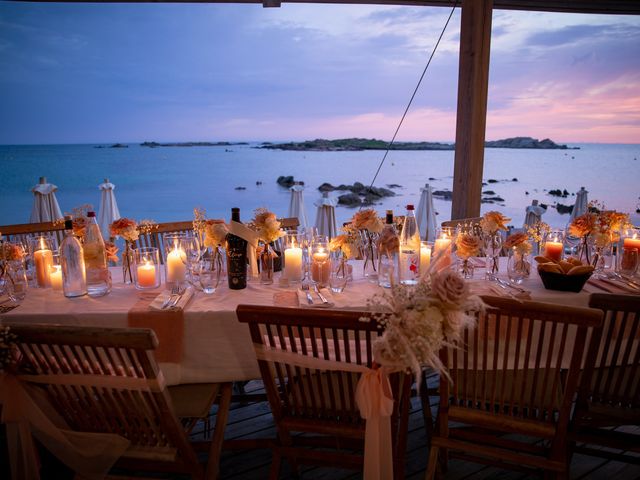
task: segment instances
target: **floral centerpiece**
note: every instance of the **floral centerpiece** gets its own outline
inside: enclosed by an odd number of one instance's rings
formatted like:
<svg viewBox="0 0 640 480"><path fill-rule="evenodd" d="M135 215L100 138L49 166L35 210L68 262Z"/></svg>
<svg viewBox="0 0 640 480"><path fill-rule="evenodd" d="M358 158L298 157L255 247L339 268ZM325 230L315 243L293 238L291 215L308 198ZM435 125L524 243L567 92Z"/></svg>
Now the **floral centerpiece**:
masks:
<svg viewBox="0 0 640 480"><path fill-rule="evenodd" d="M384 228L384 224L374 209L364 209L355 213L350 221L353 227L360 232L360 248L364 261L364 269L365 277L376 277L377 273L377 252L375 245L378 236Z"/></svg>
<svg viewBox="0 0 640 480"><path fill-rule="evenodd" d="M578 249L578 259L588 264L590 264L590 254L589 243L591 234L596 231L597 215L595 212L590 211L573 219L569 227L569 234L581 240Z"/></svg>
<svg viewBox="0 0 640 480"><path fill-rule="evenodd" d="M540 220L535 222L534 224L526 227L526 232L534 243L536 247L536 254L542 251L542 243L547 234L551 233L551 227L546 223Z"/></svg>
<svg viewBox="0 0 640 480"><path fill-rule="evenodd" d="M24 247L20 244L0 241L0 289L6 289L10 297L15 300L17 294L26 295L26 280L24 276L24 267L23 260L25 256Z"/></svg>
<svg viewBox="0 0 640 480"><path fill-rule="evenodd" d="M258 253L258 262L260 270L260 279L262 284L269 284L273 283L274 259L278 255L269 245L286 234L281 228L281 222L277 220L276 214L264 208L259 208L254 211L254 217L249 227L255 230L263 244L260 247Z"/></svg>
<svg viewBox="0 0 640 480"><path fill-rule="evenodd" d="M342 229L342 233L332 238L329 243L329 250L335 253L340 257L336 269L337 272L342 274L346 273L348 260L356 258L360 239L358 230L351 224L347 224Z"/></svg>
<svg viewBox="0 0 640 480"><path fill-rule="evenodd" d="M619 240L621 231L625 226L629 224L629 215L612 210L606 210L604 204L597 201L593 201L589 203L589 211L573 220L569 228L569 233L574 236L580 238L579 259L596 267L603 267L605 249L613 243ZM593 248L593 256L591 256L591 248Z"/></svg>
<svg viewBox="0 0 640 480"><path fill-rule="evenodd" d="M506 240L504 245L509 251L509 262L511 263L510 268L519 275L517 276L525 278L530 276L531 265L528 259L528 255L532 252L532 246L529 240L529 234L522 232L511 234Z"/></svg>
<svg viewBox="0 0 640 480"><path fill-rule="evenodd" d="M222 249L225 245L228 232L228 228L224 220L218 219L206 219L206 210L198 208L194 208L194 215L193 226L200 250L200 267L205 268L216 274L216 282L219 282L224 270L224 255Z"/></svg>
<svg viewBox="0 0 640 480"><path fill-rule="evenodd" d="M471 232L464 232L460 231L456 237L455 243L456 247L456 255L462 260L461 273L465 278L473 278L474 268L469 259L478 255L482 246L481 239Z"/></svg>
<svg viewBox="0 0 640 480"><path fill-rule="evenodd" d="M138 223L134 220L123 217L113 222L110 226L110 233L112 237L121 237L125 242L125 250L122 255L123 276L124 282L128 284L133 282L132 268L132 249L141 234L148 234L157 228L157 224L151 220L143 220Z"/></svg>
<svg viewBox="0 0 640 480"><path fill-rule="evenodd" d="M463 328L475 325L475 312L483 310L484 304L480 298L471 294L468 284L459 274L448 268L438 271L431 267L416 286L394 284L390 291L377 294L367 302L377 312L370 315L385 327L384 334L373 343L374 357L377 363L392 370L412 370L416 377L416 381L420 383L420 374L423 367L430 367L442 374L448 375L439 357L439 352L442 347L460 339Z"/></svg>
<svg viewBox="0 0 640 480"><path fill-rule="evenodd" d="M480 222L480 226L484 235L484 243L487 260L487 277L492 280L497 274L499 270L499 257L502 245L502 238L500 231L507 231L506 223L510 221L511 219L496 211L491 211L484 214Z"/></svg>

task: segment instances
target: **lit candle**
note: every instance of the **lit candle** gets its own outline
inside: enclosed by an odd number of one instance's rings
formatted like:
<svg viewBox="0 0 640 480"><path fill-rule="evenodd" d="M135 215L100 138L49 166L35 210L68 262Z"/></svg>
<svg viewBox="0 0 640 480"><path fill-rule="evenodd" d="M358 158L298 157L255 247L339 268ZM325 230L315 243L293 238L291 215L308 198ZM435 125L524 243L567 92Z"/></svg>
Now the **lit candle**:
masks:
<svg viewBox="0 0 640 480"><path fill-rule="evenodd" d="M451 239L447 234L443 232L440 238L436 239L434 247L434 254L444 250L446 250L450 249L451 245Z"/></svg>
<svg viewBox="0 0 640 480"><path fill-rule="evenodd" d="M178 248L177 242L172 251L168 254L166 263L167 269L167 282L184 282L186 279L187 266L186 268L186 255L184 250Z"/></svg>
<svg viewBox="0 0 640 480"><path fill-rule="evenodd" d="M51 250L47 248L43 238L40 238L40 249L34 252L34 262L36 270L36 278L38 287L48 287L51 285L50 276L53 264L53 255Z"/></svg>
<svg viewBox="0 0 640 480"><path fill-rule="evenodd" d="M51 285L54 290L62 290L62 273L60 265L53 265L50 274L50 281Z"/></svg>
<svg viewBox="0 0 640 480"><path fill-rule="evenodd" d="M562 257L563 250L563 246L562 242L552 241L546 241L544 251L544 256L548 258L553 260L560 261Z"/></svg>
<svg viewBox="0 0 640 480"><path fill-rule="evenodd" d="M314 281L321 285L325 285L329 282L331 267L331 262L328 253L323 249L321 249L312 255L311 276Z"/></svg>
<svg viewBox="0 0 640 480"><path fill-rule="evenodd" d="M137 265L137 275L138 283L139 287L150 288L154 288L156 285L156 266L151 263L150 261L146 260L144 264Z"/></svg>
<svg viewBox="0 0 640 480"><path fill-rule="evenodd" d="M425 273L430 265L432 248L431 246L426 244L422 242L420 250L420 273L421 275Z"/></svg>
<svg viewBox="0 0 640 480"><path fill-rule="evenodd" d="M284 253L285 267L284 276L290 281L300 281L302 278L302 249L296 246L292 243L290 247L286 248Z"/></svg>
<svg viewBox="0 0 640 480"><path fill-rule="evenodd" d="M638 249L640 252L640 238L639 238L637 233L633 233L633 237L630 237L624 238L623 243L623 248L629 250L634 249Z"/></svg>

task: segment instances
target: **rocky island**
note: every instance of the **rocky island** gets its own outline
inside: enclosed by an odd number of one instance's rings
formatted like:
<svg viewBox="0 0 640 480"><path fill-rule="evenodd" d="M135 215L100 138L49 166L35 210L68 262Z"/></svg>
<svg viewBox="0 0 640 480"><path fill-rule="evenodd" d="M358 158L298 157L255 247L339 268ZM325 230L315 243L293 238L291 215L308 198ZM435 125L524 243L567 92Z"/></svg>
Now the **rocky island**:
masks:
<svg viewBox="0 0 640 480"><path fill-rule="evenodd" d="M293 151L352 151L375 150L387 150L388 142L382 140L357 138L332 140L320 139L299 142L277 143L264 143L257 148L273 149ZM485 142L485 148L547 149L570 149L567 145L557 144L549 139L538 140L531 137L515 137L505 139ZM455 150L455 144L432 142L396 142L391 146L390 150Z"/></svg>
<svg viewBox="0 0 640 480"><path fill-rule="evenodd" d="M153 148L160 147L212 147L223 146L244 145L248 144L245 142L239 142L235 143L223 141L219 142L181 142L167 143L149 142L147 141L140 144L140 146Z"/></svg>

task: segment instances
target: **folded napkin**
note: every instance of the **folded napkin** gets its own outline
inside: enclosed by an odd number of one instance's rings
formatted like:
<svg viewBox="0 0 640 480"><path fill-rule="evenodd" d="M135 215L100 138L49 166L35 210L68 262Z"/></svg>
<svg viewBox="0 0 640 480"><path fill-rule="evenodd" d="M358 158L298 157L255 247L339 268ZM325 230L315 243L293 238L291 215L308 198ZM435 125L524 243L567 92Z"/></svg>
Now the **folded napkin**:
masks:
<svg viewBox="0 0 640 480"><path fill-rule="evenodd" d="M633 288L615 280L611 279L596 279L592 277L587 282L587 283L596 287L601 290L605 291L609 293L620 294L640 294L640 290Z"/></svg>
<svg viewBox="0 0 640 480"><path fill-rule="evenodd" d="M333 300L333 296L329 290L325 288L318 289L322 295L329 301L326 303L322 302L318 295L313 289L309 289L308 291L304 291L300 289L296 290L298 301L299 307L318 308L326 308L333 307L335 304ZM309 304L306 293L310 294L313 300L313 304Z"/></svg>
<svg viewBox="0 0 640 480"><path fill-rule="evenodd" d="M169 291L163 291L153 300L149 306L149 309L159 311L168 311L183 310L194 295L194 289L191 285L185 289L185 290L180 299L175 306L169 307L163 309L162 307L169 298L170 298L171 294Z"/></svg>

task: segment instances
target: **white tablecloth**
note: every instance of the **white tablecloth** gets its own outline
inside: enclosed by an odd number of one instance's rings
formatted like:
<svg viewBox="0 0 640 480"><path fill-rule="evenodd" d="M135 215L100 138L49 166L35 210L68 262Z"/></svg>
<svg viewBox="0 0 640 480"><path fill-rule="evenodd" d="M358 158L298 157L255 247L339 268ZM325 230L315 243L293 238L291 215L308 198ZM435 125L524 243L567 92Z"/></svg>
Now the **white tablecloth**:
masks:
<svg viewBox="0 0 640 480"><path fill-rule="evenodd" d="M247 325L238 322L235 311L238 304L274 305L273 294L286 290L276 285L280 274L276 274L276 284L266 286L250 282L245 290L229 290L225 278L214 294L208 296L199 291L187 306L185 313L184 352L181 364L161 363L168 384L237 381L260 378ZM128 327L128 313L139 300L139 292L131 285L123 285L120 268L113 268L112 272L114 280L112 293L102 298L83 297L72 299L65 298L61 292L48 289L30 289L22 305L0 317L0 322L52 323L70 325L114 327ZM333 294L336 307L365 308L366 299L382 289L362 278L362 262L354 262L354 281L350 283L342 294ZM521 286L531 291L533 300L587 307L589 293L585 291L578 293L568 293L545 290L537 274L534 270L530 279L526 280ZM479 293L493 294L484 287L484 268L476 268L475 278L471 281L473 289ZM506 278L506 266L503 262L500 277Z"/></svg>

